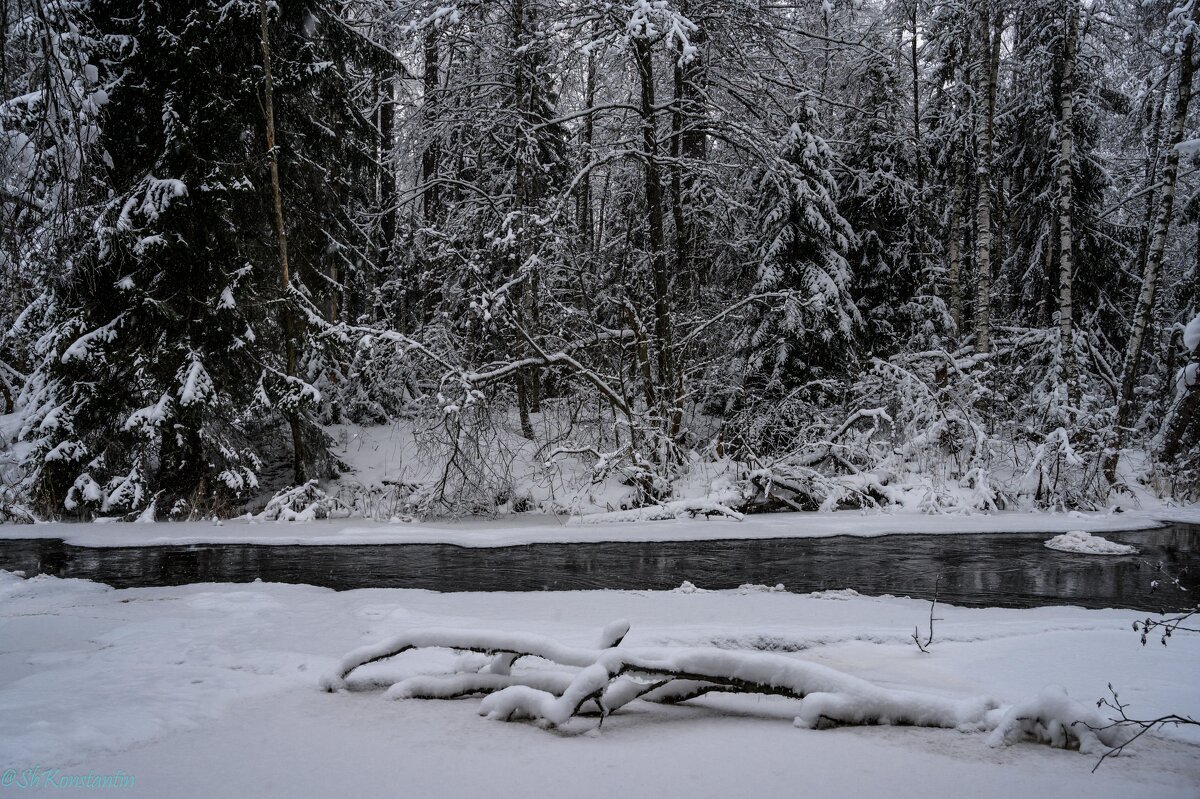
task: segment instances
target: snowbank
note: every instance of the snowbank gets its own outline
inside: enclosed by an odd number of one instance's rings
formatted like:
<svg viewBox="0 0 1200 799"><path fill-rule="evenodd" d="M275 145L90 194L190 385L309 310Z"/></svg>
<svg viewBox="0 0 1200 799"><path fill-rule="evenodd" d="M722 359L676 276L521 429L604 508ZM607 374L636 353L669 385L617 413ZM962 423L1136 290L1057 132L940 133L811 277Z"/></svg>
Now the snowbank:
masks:
<svg viewBox="0 0 1200 799"><path fill-rule="evenodd" d="M1075 530L1054 537L1044 543L1046 548L1064 552L1085 554L1104 555L1128 555L1137 553L1137 549L1131 546L1109 541L1103 537L1090 534L1084 531Z"/></svg>
<svg viewBox="0 0 1200 799"><path fill-rule="evenodd" d="M932 515L916 512L799 512L751 515L740 521L714 517L710 519L675 518L663 521L580 524L566 518L539 514L510 516L493 520L469 519L454 522L396 523L333 519L289 523L240 518L217 524L210 522L166 522L151 524L124 524L42 523L31 525L0 524L0 538L58 538L79 546L128 546L236 543L278 545L302 545L444 543L477 548L548 543L744 540L844 536L867 537L897 534L1054 533L1082 530L1093 532L1126 531L1155 527L1165 522L1200 523L1200 510L1162 508L1114 513L1003 512L965 515Z"/></svg>
<svg viewBox="0 0 1200 799"><path fill-rule="evenodd" d="M596 635L614 617L636 621L619 650L720 649L753 654L788 653L783 662L816 665L887 689L957 702L985 694L1018 708L1048 685L1060 685L1081 705L1105 695L1110 680L1145 718L1200 707L1195 665L1200 656L1200 636L1174 636L1169 647L1142 647L1129 628L1131 612L1060 607L1028 610L968 609L939 604L934 653L921 656L909 640L913 623L928 617L927 601L846 596L842 602L788 593L715 591L691 594L607 591L511 594L446 593L385 589L337 592L308 586L257 583L118 590L84 581L0 576L0 769L45 764L73 773L125 771L136 776L136 786L121 795L185 799L433 796L531 797L551 792L562 797L655 796L783 796L807 784L829 799L874 795L914 799L957 795L968 784L973 799L1083 795L1096 799L1188 796L1200 782L1200 742L1181 727L1135 743L1137 757L1108 762L1092 775L1095 758L1044 747L987 748L985 737L946 729L885 728L814 731L791 726L808 700L711 694L677 705L641 702L606 719L576 718L551 735L531 725L484 723L476 697L456 702L384 702L378 693L334 696L314 690L317 675L333 671L344 653L407 630L422 631L512 630L592 653L613 630ZM348 680L354 688L397 685L393 698L467 689L452 679L487 681L489 691L517 683L557 695L578 671L528 658L495 671L496 657L421 650L359 668ZM1039 735L1036 722L1026 731L1012 726L1014 738Z"/></svg>

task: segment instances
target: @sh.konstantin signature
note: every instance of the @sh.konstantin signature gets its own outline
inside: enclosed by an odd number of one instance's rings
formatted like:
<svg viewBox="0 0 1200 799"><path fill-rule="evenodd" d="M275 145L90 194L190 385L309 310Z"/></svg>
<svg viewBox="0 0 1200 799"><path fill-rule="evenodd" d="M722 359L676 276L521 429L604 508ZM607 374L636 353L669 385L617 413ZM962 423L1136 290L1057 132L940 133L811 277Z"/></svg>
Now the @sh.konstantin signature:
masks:
<svg viewBox="0 0 1200 799"><path fill-rule="evenodd" d="M38 766L21 769L9 767L0 772L0 787L21 789L30 788L79 788L84 789L129 788L135 785L135 776L119 770L112 773L100 774L90 771L83 773L69 773L57 768Z"/></svg>

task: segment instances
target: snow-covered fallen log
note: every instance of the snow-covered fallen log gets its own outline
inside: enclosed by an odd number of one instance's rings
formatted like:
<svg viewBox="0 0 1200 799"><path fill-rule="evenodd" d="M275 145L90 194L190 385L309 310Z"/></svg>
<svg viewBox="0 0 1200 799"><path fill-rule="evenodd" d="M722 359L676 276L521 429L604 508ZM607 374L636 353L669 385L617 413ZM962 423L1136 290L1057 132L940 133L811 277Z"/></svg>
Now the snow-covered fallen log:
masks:
<svg viewBox="0 0 1200 799"><path fill-rule="evenodd" d="M683 702L715 691L778 695L803 700L795 724L808 728L836 724L897 724L948 727L978 727L996 703L983 697L959 700L912 692L888 690L822 665L775 654L714 649L618 648L629 628L623 620L604 629L598 648L570 647L539 635L473 630L416 630L351 652L342 659L335 672L321 679L321 687L328 691L347 689L347 677L359 667L420 648L441 648L494 655L492 662L478 672L410 677L391 686L387 698L450 698L487 693L480 713L499 719L529 718L562 725L591 703L605 716L638 699L663 703ZM536 657L563 666L579 668L573 675L542 669L526 670L517 676L511 672L514 661L522 657Z"/></svg>
<svg viewBox="0 0 1200 799"><path fill-rule="evenodd" d="M450 699L483 694L479 714L501 721L533 720L544 726L563 725L584 712L605 717L636 701L669 704L684 702L712 693L777 695L800 701L793 726L808 729L856 725L922 726L989 733L988 745L1003 746L1029 739L1062 748L1074 748L1089 754L1120 751L1136 736L1095 709L1071 699L1062 688L1047 688L1035 699L1004 707L986 695L955 698L925 692L887 688L821 664L782 654L712 648L654 647L620 647L630 625L620 620L604 628L596 648L567 646L544 636L493 631L434 629L412 631L347 654L333 673L321 679L321 687L329 691L347 689L347 678L359 667L419 648L438 648L493 655L491 662L476 671L411 676L391 685L383 696L389 699ZM514 663L527 656L554 663L513 671ZM380 682L369 678L356 684L378 687Z"/></svg>
<svg viewBox="0 0 1200 799"><path fill-rule="evenodd" d="M822 665L775 654L714 649L610 649L580 672L560 696L521 685L505 688L485 698L480 713L496 719L533 718L560 725L568 720L589 700L600 698L605 714L619 709L602 700L614 701L608 687L622 674L659 680L662 688L674 680L687 681L686 693L674 697L675 702L714 690L744 693L778 695L803 700L795 725L808 728L840 724L891 724L956 728L981 725L987 712L997 705L987 697L958 700L913 692L889 690ZM615 695L628 701L638 697L635 692L621 692ZM659 698L671 695L664 691Z"/></svg>

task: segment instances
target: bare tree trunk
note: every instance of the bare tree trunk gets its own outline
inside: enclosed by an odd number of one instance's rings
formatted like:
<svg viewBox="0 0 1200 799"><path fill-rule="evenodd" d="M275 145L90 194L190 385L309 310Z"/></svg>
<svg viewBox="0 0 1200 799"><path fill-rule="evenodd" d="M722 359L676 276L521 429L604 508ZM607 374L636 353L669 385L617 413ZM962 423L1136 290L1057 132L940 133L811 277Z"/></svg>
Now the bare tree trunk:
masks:
<svg viewBox="0 0 1200 799"><path fill-rule="evenodd" d="M981 354L991 353L991 323L990 319L992 272L991 258L992 238L991 205L992 201L991 172L994 144L994 123L1001 38L1004 27L1003 11L996 12L994 22L986 7L982 14L983 52L990 55L986 70L981 68L980 73L985 83L976 94L977 104L981 95L986 98L979 111L977 126L978 146L976 216L976 264L975 351Z"/></svg>
<svg viewBox="0 0 1200 799"><path fill-rule="evenodd" d="M705 156L704 132L698 129L704 110L702 95L703 69L701 48L704 42L704 29L698 26L691 36L691 44L695 48L688 60L684 62L682 49L673 52L673 98L671 120L671 160L669 169L672 189L672 211L675 228L675 260L674 275L678 285L677 296L698 298L701 279L695 263L697 227L694 210L688 205L696 185L694 171ZM685 16L690 12L690 4L685 0L681 0L679 8ZM685 165L691 170L685 173Z"/></svg>
<svg viewBox="0 0 1200 799"><path fill-rule="evenodd" d="M1142 283L1124 356L1115 432L1111 450L1106 457L1105 472L1110 483L1115 483L1117 467L1127 428L1133 417L1133 393L1139 374L1141 352L1151 320L1173 210L1180 155L1178 146L1183 140L1186 130L1186 120L1192 91L1193 75L1194 29L1189 24L1184 35L1183 48L1180 58L1178 88L1163 175L1159 207L1142 278Z"/></svg>
<svg viewBox="0 0 1200 799"><path fill-rule="evenodd" d="M423 187L422 209L426 222L433 222L439 214L440 188L436 183L438 172L439 151L437 134L439 78L439 53L438 30L431 25L425 33L423 43L423 59L424 63L423 82L422 116L427 140L422 154L421 169L421 179Z"/></svg>
<svg viewBox="0 0 1200 799"><path fill-rule="evenodd" d="M11 97L9 82L9 59L8 48L0 46L0 96L7 98ZM9 19L10 13L8 0L0 0L0 42L9 42Z"/></svg>
<svg viewBox="0 0 1200 799"><path fill-rule="evenodd" d="M660 415L668 430L675 403L672 389L675 384L674 375L672 324L668 268L664 229L664 207L659 166L657 135L655 121L655 86L650 42L645 37L637 37L632 40L636 67L639 76L643 138L645 191L653 285L655 320L655 348L657 371L657 393L661 407Z"/></svg>
<svg viewBox="0 0 1200 799"><path fill-rule="evenodd" d="M397 231L398 218L397 195L397 166L393 151L395 143L394 139L396 99L396 87L394 78L389 75L384 81L382 87L382 102L380 108L380 203L383 211L381 231L381 272L385 273L390 267Z"/></svg>
<svg viewBox="0 0 1200 799"><path fill-rule="evenodd" d="M1075 0L1067 0L1066 18L1064 26L1063 67L1061 84L1058 179L1059 288L1058 301L1059 345L1068 396L1073 405L1078 396L1077 367L1074 354L1073 319L1074 238L1073 233L1074 183L1073 174L1074 138L1073 122L1074 110L1074 76L1077 46L1079 9Z"/></svg>
<svg viewBox="0 0 1200 799"><path fill-rule="evenodd" d="M696 49L685 63L682 50L674 52L671 156L670 174L672 191L672 209L675 237L675 260L673 273L677 282L677 295L699 302L701 278L696 261L697 220L694 210L688 202L693 201L697 182L694 171L705 156L704 133L698 129L703 111L702 90L703 71L700 48L704 41L703 29L698 27L692 34L691 43ZM682 420L678 399L684 395L682 370L675 368L669 396L673 401L669 428L671 437L678 436ZM684 0L679 7L685 15L689 13L689 4ZM685 174L685 165L692 171Z"/></svg>
<svg viewBox="0 0 1200 799"><path fill-rule="evenodd" d="M280 283L285 299L290 290L290 275L287 239L283 213L283 204L275 140L275 130L269 20L267 0L260 0L261 45L264 73L264 111L266 119L266 136L274 211L274 222L280 257ZM298 486L306 482L304 466L304 450L298 410L293 407L287 414L292 437L294 481ZM282 311L285 341L286 376L293 379L297 373L297 360L294 319L285 301Z"/></svg>
<svg viewBox="0 0 1200 799"><path fill-rule="evenodd" d="M1153 187L1158 173L1157 167L1159 159L1162 131L1163 115L1163 97L1159 96L1153 110L1153 120L1144 170L1144 182L1147 187ZM1146 195L1143 222L1139 231L1139 246L1136 268L1140 273L1145 267L1150 241L1150 232L1154 218L1156 194L1155 190L1149 190ZM1164 82L1163 90L1165 94L1166 86Z"/></svg>
<svg viewBox="0 0 1200 799"><path fill-rule="evenodd" d="M951 217L951 225L948 258L948 270L947 274L950 311L957 333L961 334L963 322L963 302L961 286L961 248L963 233L963 221L966 211L965 207L966 191L965 183L966 161L966 144L965 136L955 157Z"/></svg>
<svg viewBox="0 0 1200 799"><path fill-rule="evenodd" d="M531 100L533 75L526 75L526 55L522 49L524 43L525 9L524 0L512 0L511 9L512 23L513 83L512 112L514 116L515 147L514 180L514 206L517 228L515 237L516 263L518 271L523 268L525 239L531 183L527 160L532 155L525 150ZM518 401L518 412L522 435L528 439L533 439L534 435L530 417L531 404L530 389L531 377L529 369L519 369L513 375ZM522 325L528 317L528 308L532 292L530 284L522 283L514 288L518 319Z"/></svg>
<svg viewBox="0 0 1200 799"><path fill-rule="evenodd" d="M683 187L682 164L683 151L682 144L682 133L684 125L684 114L685 92L683 66L680 61L681 51L672 51L673 63L673 92L671 116L670 159L668 167L671 187L671 209L674 227L675 267L673 271L679 294L686 297L690 294L691 276L689 271Z"/></svg>
<svg viewBox="0 0 1200 799"><path fill-rule="evenodd" d="M924 249L924 230L925 174L922 130L921 124L920 84L918 49L918 15L920 4L919 0L911 0L909 19L911 28L910 51L910 64L912 91L912 113L914 157L916 168L917 207L915 222L912 231L913 240L912 267L919 276L923 273Z"/></svg>
<svg viewBox="0 0 1200 799"><path fill-rule="evenodd" d="M584 249L590 253L596 247L593 238L593 216L591 206L591 177L590 162L593 156L592 149L594 133L594 116L590 113L584 117L581 132L581 141L583 150L589 163L585 167L586 171L579 183L577 194L576 221ZM585 107L589 109L594 108L596 92L596 62L594 53L589 50L585 78Z"/></svg>

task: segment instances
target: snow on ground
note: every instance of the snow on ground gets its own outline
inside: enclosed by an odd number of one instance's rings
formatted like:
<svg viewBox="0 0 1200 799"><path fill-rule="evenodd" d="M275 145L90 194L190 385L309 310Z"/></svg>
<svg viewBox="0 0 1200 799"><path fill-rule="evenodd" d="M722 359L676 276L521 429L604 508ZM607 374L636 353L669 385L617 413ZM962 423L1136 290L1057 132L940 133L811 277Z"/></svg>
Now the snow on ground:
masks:
<svg viewBox="0 0 1200 799"><path fill-rule="evenodd" d="M1136 743L1136 756L1109 760L1093 775L1094 757L1029 743L991 749L984 734L913 728L796 729L796 702L770 697L714 696L673 708L632 703L597 728L595 718L577 718L554 732L524 723L503 724L479 717L480 700L385 701L380 692L322 694L316 683L349 650L411 629L491 629L548 635L570 646L591 647L606 624L621 617L633 622L624 646L716 646L782 653L891 688L926 692L953 698L988 694L1007 704L1036 698L1045 686L1060 686L1084 704L1105 696L1110 680L1140 716L1200 709L1200 687L1195 678L1200 636L1176 635L1169 646L1141 646L1130 627L1133 611L1092 611L1069 607L1017 610L940 607L931 655L920 654L907 637L929 618L927 602L840 592L806 596L777 592L593 592L481 594L375 589L339 592L308 586L253 583L118 590L84 581L39 577L27 581L0 572L0 768L59 768L64 773L132 773L137 781L121 795L156 797L358 797L727 796L913 797L976 796L1194 797L1200 787L1200 737L1174 732ZM463 665L463 656L423 651L364 667L359 674L385 683Z"/></svg>
<svg viewBox="0 0 1200 799"><path fill-rule="evenodd" d="M1131 546L1109 541L1102 537L1078 530L1068 532L1054 537L1044 543L1045 547L1054 550L1072 553L1104 555L1128 555L1137 553L1137 549Z"/></svg>
<svg viewBox="0 0 1200 799"><path fill-rule="evenodd" d="M558 543L794 538L815 538L842 535L869 537L892 534L929 534L1035 532L1057 533L1080 529L1091 532L1111 532L1150 528L1169 521L1200 523L1200 509L1164 508L1114 513L999 512L990 514L932 515L908 511L780 513L748 516L742 521L724 518L576 524L573 519L540 514L517 514L499 518L417 523L387 523L354 519L326 520L302 523L249 521L244 518L215 522L167 522L152 524L39 523L32 525L0 524L0 538L61 538L72 544L88 546L121 546L216 543L240 543L292 545L442 543L473 547Z"/></svg>

